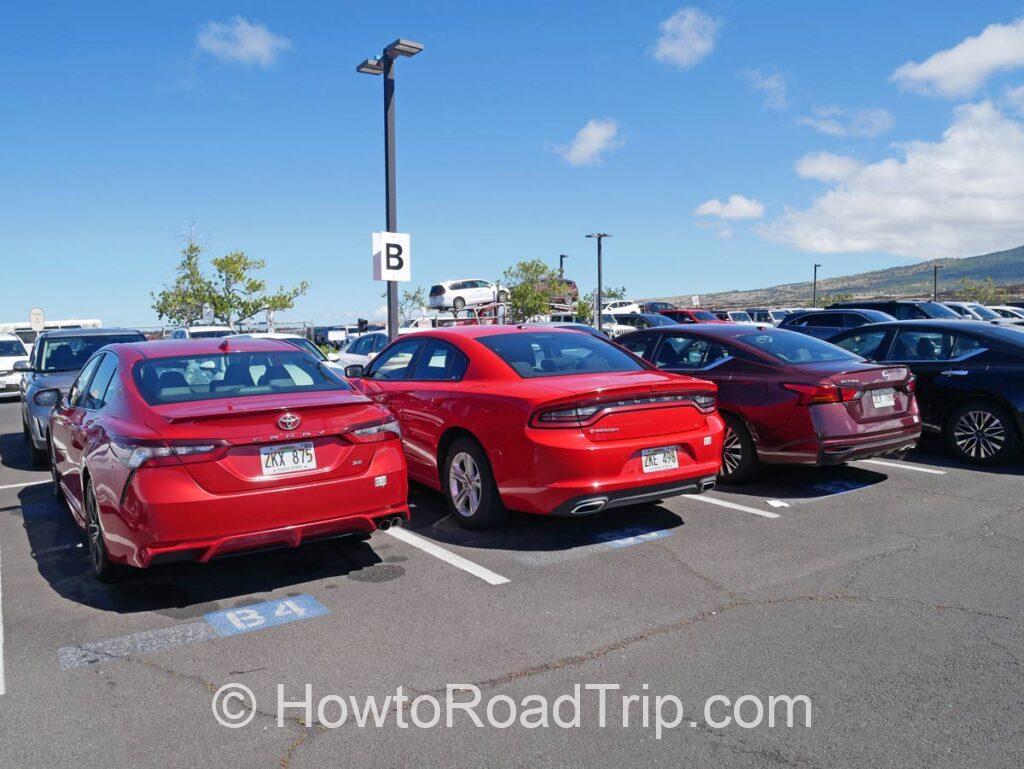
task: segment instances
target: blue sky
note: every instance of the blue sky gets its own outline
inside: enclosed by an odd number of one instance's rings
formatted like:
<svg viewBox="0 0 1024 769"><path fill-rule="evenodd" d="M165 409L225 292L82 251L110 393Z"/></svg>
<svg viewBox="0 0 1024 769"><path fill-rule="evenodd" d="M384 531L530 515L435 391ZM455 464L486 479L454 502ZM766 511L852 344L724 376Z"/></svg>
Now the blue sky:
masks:
<svg viewBox="0 0 1024 769"><path fill-rule="evenodd" d="M807 279L816 260L825 277L935 256L965 256L1024 243L1024 7L1019 3L858 2L556 3L519 0L513 3L46 3L9 6L0 34L5 109L0 128L1 320L21 319L37 304L51 317L100 317L107 323L155 324L148 293L170 280L180 240L193 222L212 255L238 249L267 260L270 284L311 280L312 290L287 317L321 323L375 313L381 288L370 280L370 232L383 228L381 80L354 73L354 64L400 35L424 43L424 54L398 63L399 230L413 233L413 286L458 277L496 278L514 260L570 254L567 273L588 290L596 281L591 230L607 231L605 280L637 295L692 294Z"/></svg>

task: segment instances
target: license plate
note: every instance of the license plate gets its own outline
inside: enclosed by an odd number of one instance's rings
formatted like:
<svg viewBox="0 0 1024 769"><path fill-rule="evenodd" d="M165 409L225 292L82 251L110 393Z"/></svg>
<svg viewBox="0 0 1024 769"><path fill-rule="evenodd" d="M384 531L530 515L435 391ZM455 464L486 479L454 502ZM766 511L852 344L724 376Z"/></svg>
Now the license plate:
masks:
<svg viewBox="0 0 1024 769"><path fill-rule="evenodd" d="M872 400L874 408L882 408L893 407L895 404L895 392L891 387L883 389L872 391Z"/></svg>
<svg viewBox="0 0 1024 769"><path fill-rule="evenodd" d="M679 467L676 447L663 447L663 448L642 449L642 467L644 473L649 473L672 469L676 469Z"/></svg>
<svg viewBox="0 0 1024 769"><path fill-rule="evenodd" d="M316 469L316 458L312 441L298 443L260 447L260 457L263 475L276 475L312 469Z"/></svg>

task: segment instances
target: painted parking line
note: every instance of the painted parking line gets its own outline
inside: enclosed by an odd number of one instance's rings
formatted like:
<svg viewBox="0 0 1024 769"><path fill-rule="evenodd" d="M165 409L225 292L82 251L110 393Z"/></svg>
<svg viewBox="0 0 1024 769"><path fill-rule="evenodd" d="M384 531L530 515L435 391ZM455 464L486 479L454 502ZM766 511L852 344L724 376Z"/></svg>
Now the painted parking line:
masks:
<svg viewBox="0 0 1024 769"><path fill-rule="evenodd" d="M920 472L928 474L943 475L948 473L944 470L941 470L913 465L902 462L896 462L873 459L866 459L859 462L870 464L908 470Z"/></svg>
<svg viewBox="0 0 1024 769"><path fill-rule="evenodd" d="M707 494L691 495L689 499L723 507L763 517L772 519L780 517L779 514L723 500L716 497L712 497Z"/></svg>
<svg viewBox="0 0 1024 769"><path fill-rule="evenodd" d="M0 559L0 696L4 695L6 690L5 685L5 678L4 669L5 665L4 658L4 639L3 618L2 575L2 559Z"/></svg>
<svg viewBox="0 0 1024 769"><path fill-rule="evenodd" d="M509 579L441 547L431 541L400 527L392 527L384 533L421 550L464 571L477 577L492 585L499 585L509 583Z"/></svg>
<svg viewBox="0 0 1024 769"><path fill-rule="evenodd" d="M0 490L4 490L21 488L51 483L51 479L5 485L0 485Z"/></svg>

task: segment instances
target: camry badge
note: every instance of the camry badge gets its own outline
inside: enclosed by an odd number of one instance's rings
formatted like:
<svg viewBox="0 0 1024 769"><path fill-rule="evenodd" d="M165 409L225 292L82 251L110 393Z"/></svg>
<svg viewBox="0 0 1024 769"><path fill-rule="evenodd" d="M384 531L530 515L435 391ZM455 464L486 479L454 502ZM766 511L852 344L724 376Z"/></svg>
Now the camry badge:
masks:
<svg viewBox="0 0 1024 769"><path fill-rule="evenodd" d="M292 413L286 413L277 419L277 424L282 430L289 431L295 430L301 422L301 420L299 416Z"/></svg>

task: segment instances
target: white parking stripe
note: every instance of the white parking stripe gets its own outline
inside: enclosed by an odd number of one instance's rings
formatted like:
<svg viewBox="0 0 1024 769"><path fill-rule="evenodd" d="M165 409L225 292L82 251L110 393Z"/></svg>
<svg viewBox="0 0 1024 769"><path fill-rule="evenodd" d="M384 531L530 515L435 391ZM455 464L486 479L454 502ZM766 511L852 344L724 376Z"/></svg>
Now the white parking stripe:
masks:
<svg viewBox="0 0 1024 769"><path fill-rule="evenodd" d="M866 459L859 462L920 472L924 473L941 475L946 474L946 471L912 465L902 462L894 462L872 459Z"/></svg>
<svg viewBox="0 0 1024 769"><path fill-rule="evenodd" d="M510 580L473 562L447 550L428 540L403 528L392 527L384 533L415 547L458 568L479 578L492 585L501 585L509 582Z"/></svg>
<svg viewBox="0 0 1024 769"><path fill-rule="evenodd" d="M52 483L50 479L45 480L30 482L21 483L5 485L0 486L0 490L12 489L45 484Z"/></svg>
<svg viewBox="0 0 1024 769"><path fill-rule="evenodd" d="M774 519L780 516L776 513L762 510L734 503L704 494L689 496L688 499L699 501L764 517Z"/></svg>
<svg viewBox="0 0 1024 769"><path fill-rule="evenodd" d="M2 593L2 561L0 561L0 696L5 694L4 658L3 639L3 616Z"/></svg>

